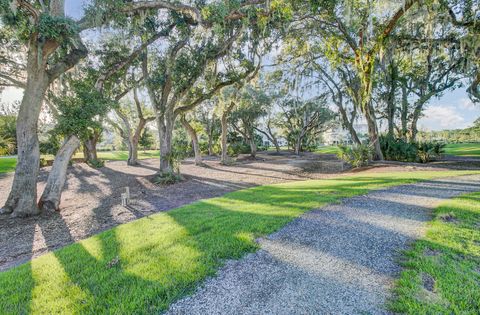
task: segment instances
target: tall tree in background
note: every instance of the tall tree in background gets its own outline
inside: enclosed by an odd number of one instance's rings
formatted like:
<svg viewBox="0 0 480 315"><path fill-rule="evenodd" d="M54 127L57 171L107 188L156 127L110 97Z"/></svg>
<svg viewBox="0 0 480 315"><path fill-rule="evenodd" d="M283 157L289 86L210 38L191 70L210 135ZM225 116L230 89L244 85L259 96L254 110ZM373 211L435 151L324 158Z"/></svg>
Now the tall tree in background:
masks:
<svg viewBox="0 0 480 315"><path fill-rule="evenodd" d="M297 98L285 98L280 105L281 109L281 124L286 133L285 136L287 140L291 143L296 155L300 155L304 146L317 139L320 134L332 127L332 123L335 117L334 113L330 110L326 104L326 97L324 96L315 99L304 101Z"/></svg>
<svg viewBox="0 0 480 315"><path fill-rule="evenodd" d="M127 165L134 166L138 165L138 147L147 124L155 120L153 113L148 113L145 107L139 98L136 86L133 90L133 102L130 101L124 102L114 109L116 115L120 119L116 121L109 120L110 124L117 130L126 143L128 148L128 154Z"/></svg>

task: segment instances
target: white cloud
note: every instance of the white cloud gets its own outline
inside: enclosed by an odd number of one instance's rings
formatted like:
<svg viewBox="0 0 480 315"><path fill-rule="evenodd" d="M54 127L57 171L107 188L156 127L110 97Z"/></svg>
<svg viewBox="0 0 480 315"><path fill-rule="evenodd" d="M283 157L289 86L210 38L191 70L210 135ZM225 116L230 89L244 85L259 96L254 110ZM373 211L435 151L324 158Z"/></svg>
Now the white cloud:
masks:
<svg viewBox="0 0 480 315"><path fill-rule="evenodd" d="M474 110L480 108L480 106L476 105L468 98L461 98L459 101L459 107L463 109L470 110Z"/></svg>
<svg viewBox="0 0 480 315"><path fill-rule="evenodd" d="M424 117L420 120L419 124L422 129L432 130L453 129L460 129L468 127L468 122L466 122L465 118L460 115L455 107L437 105L439 106L432 106L427 108L424 113Z"/></svg>

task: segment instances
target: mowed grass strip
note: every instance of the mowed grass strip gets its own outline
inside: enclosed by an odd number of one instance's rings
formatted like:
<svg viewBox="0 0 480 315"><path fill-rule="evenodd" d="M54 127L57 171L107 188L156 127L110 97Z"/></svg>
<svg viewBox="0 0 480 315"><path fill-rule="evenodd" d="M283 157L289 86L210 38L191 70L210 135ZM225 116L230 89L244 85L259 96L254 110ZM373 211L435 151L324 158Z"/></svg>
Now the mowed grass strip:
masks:
<svg viewBox="0 0 480 315"><path fill-rule="evenodd" d="M16 165L16 158L1 158L0 156L0 173L14 172Z"/></svg>
<svg viewBox="0 0 480 315"><path fill-rule="evenodd" d="M331 146L326 146L320 147L314 151L317 153L326 154L337 154L341 151L340 150L338 147L338 146L333 145Z"/></svg>
<svg viewBox="0 0 480 315"><path fill-rule="evenodd" d="M111 161L126 161L128 158L128 151L105 151L103 152L98 152L99 159ZM16 171L15 170L17 159L15 158L0 158L0 173L4 173ZM140 159L159 158L159 150L149 150L145 151L138 151L138 158ZM55 156L51 155L42 155L42 158L49 160L53 160ZM83 158L83 153L78 153L73 156L73 158Z"/></svg>
<svg viewBox="0 0 480 315"><path fill-rule="evenodd" d="M457 144L447 144L445 148L445 154L450 155L460 156L471 157L476 157L480 158L480 143L461 143Z"/></svg>
<svg viewBox="0 0 480 315"><path fill-rule="evenodd" d="M196 286L208 276L213 276L226 259L237 259L259 247L254 239L272 233L303 213L343 198L366 193L370 190L435 178L478 173L462 171L447 171L443 172L407 172L364 174L327 180L316 180L257 187L230 193L222 197L205 200L172 210L147 217L122 225L29 262L0 274L0 314L66 314L136 314L155 313L165 310L174 301L193 292ZM47 228L39 226L35 235L33 231L24 231L35 237L42 237L47 244L54 241ZM66 227L64 233L69 233Z"/></svg>
<svg viewBox="0 0 480 315"><path fill-rule="evenodd" d="M405 252L403 264L405 268L394 290L395 298L390 304L391 310L397 313L416 314L480 314L480 193L469 194L447 201L435 210L435 218L429 225L425 238L414 243L411 249Z"/></svg>

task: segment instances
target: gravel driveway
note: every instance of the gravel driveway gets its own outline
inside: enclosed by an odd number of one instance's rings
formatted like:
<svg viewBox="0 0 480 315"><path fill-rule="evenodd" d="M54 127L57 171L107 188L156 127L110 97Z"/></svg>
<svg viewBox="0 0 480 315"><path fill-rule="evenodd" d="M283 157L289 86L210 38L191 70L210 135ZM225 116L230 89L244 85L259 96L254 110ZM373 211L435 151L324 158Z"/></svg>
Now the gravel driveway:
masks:
<svg viewBox="0 0 480 315"><path fill-rule="evenodd" d="M267 238L259 241L262 249L238 261L229 261L216 277L209 280L192 296L179 301L171 306L168 314L381 314L389 314L383 307L394 281L401 269L397 263L399 251L405 248L413 240L424 235L426 222L430 219L430 210L443 200L466 192L480 191L480 175L470 176L436 180L375 191L363 196L346 199L340 204L330 205L308 213Z"/></svg>

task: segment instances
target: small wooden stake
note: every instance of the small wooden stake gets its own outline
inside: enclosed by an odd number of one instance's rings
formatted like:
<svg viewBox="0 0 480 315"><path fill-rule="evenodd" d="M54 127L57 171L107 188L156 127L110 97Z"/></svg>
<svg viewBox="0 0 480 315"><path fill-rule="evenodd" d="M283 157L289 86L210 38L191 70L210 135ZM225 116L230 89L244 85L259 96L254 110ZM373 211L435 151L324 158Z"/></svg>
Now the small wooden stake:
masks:
<svg viewBox="0 0 480 315"><path fill-rule="evenodd" d="M121 195L122 201L122 206L125 207L128 205L128 200L127 195L126 193L122 193Z"/></svg>

